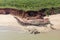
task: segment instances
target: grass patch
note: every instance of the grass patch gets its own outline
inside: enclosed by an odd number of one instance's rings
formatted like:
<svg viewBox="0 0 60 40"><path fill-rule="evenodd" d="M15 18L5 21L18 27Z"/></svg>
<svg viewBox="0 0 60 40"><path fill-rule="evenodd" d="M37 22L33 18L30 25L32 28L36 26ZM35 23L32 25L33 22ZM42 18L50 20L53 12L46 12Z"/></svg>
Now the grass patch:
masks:
<svg viewBox="0 0 60 40"><path fill-rule="evenodd" d="M0 0L0 7L7 8L14 8L26 10L39 10L43 8L47 8L56 7L60 7L60 0Z"/></svg>

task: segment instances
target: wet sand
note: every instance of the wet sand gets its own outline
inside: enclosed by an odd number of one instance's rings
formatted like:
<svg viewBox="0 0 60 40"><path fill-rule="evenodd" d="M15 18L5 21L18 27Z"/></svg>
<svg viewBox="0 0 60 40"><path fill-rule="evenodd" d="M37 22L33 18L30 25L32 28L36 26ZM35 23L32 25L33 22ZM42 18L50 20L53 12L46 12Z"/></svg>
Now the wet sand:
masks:
<svg viewBox="0 0 60 40"><path fill-rule="evenodd" d="M60 30L55 30L48 32L43 32L39 34L31 34L28 32L26 32L19 29L21 28L18 28L14 27L16 28L12 27L2 26L0 26L0 40L60 40Z"/></svg>
<svg viewBox="0 0 60 40"><path fill-rule="evenodd" d="M35 34L31 34L23 32L10 31L1 32L0 30L0 40L60 40L60 31L56 31L45 33L36 34L35 36Z"/></svg>

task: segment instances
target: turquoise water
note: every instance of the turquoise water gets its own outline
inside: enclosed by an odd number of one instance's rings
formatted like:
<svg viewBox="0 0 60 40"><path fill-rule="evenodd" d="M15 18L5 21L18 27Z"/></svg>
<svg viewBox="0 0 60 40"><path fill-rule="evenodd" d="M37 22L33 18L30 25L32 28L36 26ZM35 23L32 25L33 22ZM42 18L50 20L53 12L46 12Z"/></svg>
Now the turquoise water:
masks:
<svg viewBox="0 0 60 40"><path fill-rule="evenodd" d="M60 40L60 31L54 31L45 33L35 34L31 34L26 32L22 32L12 31L2 30L4 31L0 31L0 40Z"/></svg>

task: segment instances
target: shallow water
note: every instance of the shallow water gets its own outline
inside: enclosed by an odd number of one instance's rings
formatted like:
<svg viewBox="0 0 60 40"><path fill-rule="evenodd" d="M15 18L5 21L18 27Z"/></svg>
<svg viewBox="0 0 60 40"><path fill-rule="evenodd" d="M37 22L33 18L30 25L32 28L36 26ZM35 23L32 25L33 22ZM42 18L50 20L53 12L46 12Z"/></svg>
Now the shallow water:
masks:
<svg viewBox="0 0 60 40"><path fill-rule="evenodd" d="M26 32L20 32L9 30L0 30L0 40L60 40L60 31L58 30L59 31L54 31L45 33L35 34L30 34Z"/></svg>

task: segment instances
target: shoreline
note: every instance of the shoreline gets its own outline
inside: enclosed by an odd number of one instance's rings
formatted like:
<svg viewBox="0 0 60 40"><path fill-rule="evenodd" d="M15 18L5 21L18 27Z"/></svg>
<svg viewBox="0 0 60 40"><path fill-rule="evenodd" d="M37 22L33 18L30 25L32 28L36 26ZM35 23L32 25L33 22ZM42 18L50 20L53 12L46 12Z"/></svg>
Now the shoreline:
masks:
<svg viewBox="0 0 60 40"><path fill-rule="evenodd" d="M8 28L16 30L21 30L27 32L29 32L29 30L32 31L34 30L34 32L36 28L36 31L41 32L49 32L53 30L51 29L49 24L47 27L41 26L40 27L31 25L23 25L19 24L17 20L11 15L0 15L0 26L5 26L3 27L5 28L10 29ZM59 27L60 21L60 19L58 18L60 15L60 14L55 14L57 15L52 15L48 17L51 22L53 25L52 27L56 29L56 30L60 30L60 25ZM58 20L57 22L55 21ZM1 19L1 17L2 17L2 18ZM59 24L56 24L57 23ZM56 25L56 26L55 27L55 25ZM2 28L2 27L1 27L1 28Z"/></svg>

